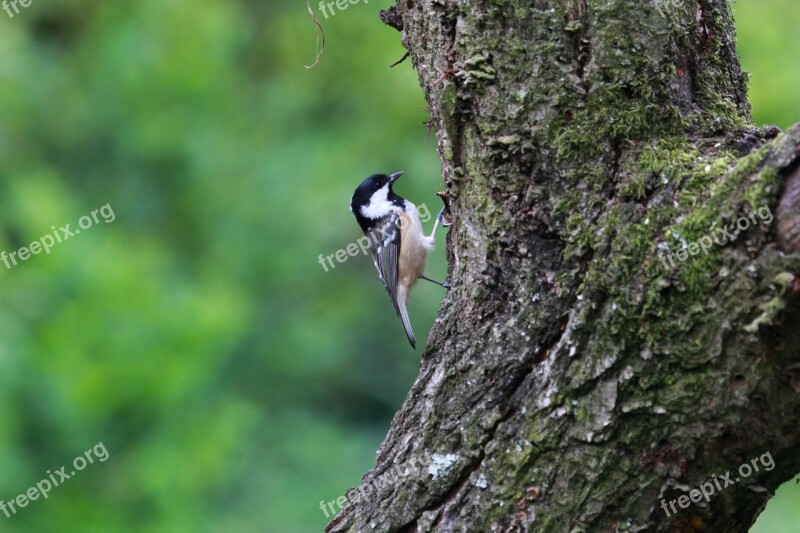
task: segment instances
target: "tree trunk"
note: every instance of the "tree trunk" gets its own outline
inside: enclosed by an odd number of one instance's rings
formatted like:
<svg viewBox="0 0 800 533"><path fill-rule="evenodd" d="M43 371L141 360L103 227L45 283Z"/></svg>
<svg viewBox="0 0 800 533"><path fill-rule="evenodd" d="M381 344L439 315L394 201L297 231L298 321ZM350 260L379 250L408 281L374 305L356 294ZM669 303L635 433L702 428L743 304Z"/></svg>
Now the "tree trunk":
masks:
<svg viewBox="0 0 800 533"><path fill-rule="evenodd" d="M699 531L720 532L747 531L775 488L800 471L800 214L800 129L755 128L749 116L745 74L739 69L730 4L722 0L401 0L383 19L401 30L430 107L453 225L447 238L451 285L422 358L419 376L393 423L364 484L380 487L372 497L355 499L328 525L328 531ZM679 499L710 480L718 483L713 494L683 509ZM424 467L411 471L397 467L416 461ZM759 469L744 477L743 462Z"/></svg>

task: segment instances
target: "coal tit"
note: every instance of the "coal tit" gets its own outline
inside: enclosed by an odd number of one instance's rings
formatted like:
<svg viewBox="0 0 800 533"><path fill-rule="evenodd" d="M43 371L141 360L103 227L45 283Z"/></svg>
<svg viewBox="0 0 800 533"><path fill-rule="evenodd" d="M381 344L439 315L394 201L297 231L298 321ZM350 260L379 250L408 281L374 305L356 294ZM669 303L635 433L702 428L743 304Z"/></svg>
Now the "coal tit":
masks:
<svg viewBox="0 0 800 533"><path fill-rule="evenodd" d="M448 288L447 284L437 282L423 275L427 253L434 248L434 235L440 221L445 226L449 225L443 218L444 209L438 214L430 237L424 234L416 206L393 192L392 185L403 173L398 172L390 175L374 174L363 181L352 196L350 208L362 230L369 240L372 257L379 276L401 320L410 344L415 348L416 342L407 312L406 303L411 289L418 279L422 278Z"/></svg>

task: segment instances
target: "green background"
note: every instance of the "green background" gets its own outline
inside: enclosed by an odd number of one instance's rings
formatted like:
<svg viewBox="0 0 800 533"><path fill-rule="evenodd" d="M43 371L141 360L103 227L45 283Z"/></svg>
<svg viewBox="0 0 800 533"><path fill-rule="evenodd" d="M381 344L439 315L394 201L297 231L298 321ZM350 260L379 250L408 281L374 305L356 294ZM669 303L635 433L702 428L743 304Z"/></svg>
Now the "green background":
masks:
<svg viewBox="0 0 800 533"><path fill-rule="evenodd" d="M319 531L327 521L319 506L359 483L417 371L420 351L412 352L368 258L359 254L325 273L318 261L361 236L347 206L354 187L370 173L405 170L396 191L436 213L441 183L433 133L426 136L426 106L410 63L387 68L404 54L397 32L381 24L375 15L391 1L362 1L324 20L328 44L316 69L302 68L313 60L315 34L304 4L248 0L35 1L12 19L0 10L0 249L10 253L51 231L109 203L117 219L97 225L9 270L0 264L0 496L6 502L101 441L110 454L8 519L0 513L0 531L50 532ZM800 14L793 0L739 0L736 5L742 60L752 75L751 92L755 121L786 127L800 119ZM798 484L789 483L780 492L754 531L794 533L800 520ZM423 282L415 290L409 309L420 346L435 316L443 289ZM442 280L445 274L443 231L427 274Z"/></svg>

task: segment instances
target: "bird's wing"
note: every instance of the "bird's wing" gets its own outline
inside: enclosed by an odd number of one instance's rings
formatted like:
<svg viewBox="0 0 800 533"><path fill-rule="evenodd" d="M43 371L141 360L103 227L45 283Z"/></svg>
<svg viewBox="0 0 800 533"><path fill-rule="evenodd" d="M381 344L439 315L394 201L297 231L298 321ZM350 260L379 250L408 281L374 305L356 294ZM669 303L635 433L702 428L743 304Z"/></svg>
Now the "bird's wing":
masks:
<svg viewBox="0 0 800 533"><path fill-rule="evenodd" d="M373 260L379 276L394 305L395 309L399 313L397 301L398 277L398 260L400 252L401 237L398 225L399 214L393 211L377 223L368 234Z"/></svg>

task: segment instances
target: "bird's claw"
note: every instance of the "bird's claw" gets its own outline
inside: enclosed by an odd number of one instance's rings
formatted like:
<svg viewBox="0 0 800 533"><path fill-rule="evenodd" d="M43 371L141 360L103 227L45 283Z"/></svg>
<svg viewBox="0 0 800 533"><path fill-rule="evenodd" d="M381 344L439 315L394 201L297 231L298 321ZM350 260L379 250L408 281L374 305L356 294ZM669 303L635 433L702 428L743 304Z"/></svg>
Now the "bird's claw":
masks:
<svg viewBox="0 0 800 533"><path fill-rule="evenodd" d="M442 225L444 227L448 227L452 226L453 222L452 221L448 221L444 214L446 207L442 207L442 208L437 216L437 218Z"/></svg>

